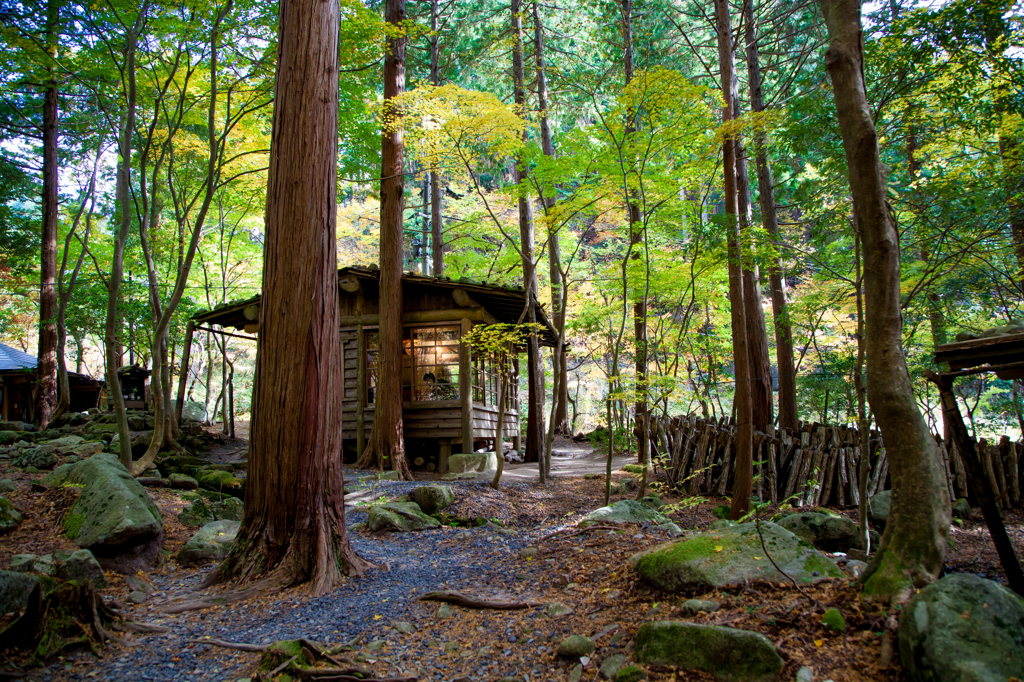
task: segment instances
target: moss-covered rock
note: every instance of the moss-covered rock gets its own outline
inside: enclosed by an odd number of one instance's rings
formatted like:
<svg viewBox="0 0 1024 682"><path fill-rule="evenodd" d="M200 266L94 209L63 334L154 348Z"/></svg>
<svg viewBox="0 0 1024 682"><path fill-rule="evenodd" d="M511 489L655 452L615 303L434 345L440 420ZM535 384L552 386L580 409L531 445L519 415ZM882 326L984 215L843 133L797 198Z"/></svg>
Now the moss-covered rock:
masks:
<svg viewBox="0 0 1024 682"><path fill-rule="evenodd" d="M888 490L878 493L870 499L868 510L870 520L874 522L880 526L884 526L888 517L891 505L892 491Z"/></svg>
<svg viewBox="0 0 1024 682"><path fill-rule="evenodd" d="M220 561L226 556L237 535L240 525L237 521L222 520L209 523L203 526L185 545L179 552L177 556L178 561L185 565L194 565Z"/></svg>
<svg viewBox="0 0 1024 682"><path fill-rule="evenodd" d="M0 430L0 445L10 445L18 441L23 435L21 432L10 430Z"/></svg>
<svg viewBox="0 0 1024 682"><path fill-rule="evenodd" d="M177 473L171 473L167 478L172 488L180 490L196 490L199 486L198 481L192 477L185 474Z"/></svg>
<svg viewBox="0 0 1024 682"><path fill-rule="evenodd" d="M900 658L907 677L914 682L1005 682L1024 673L1024 599L995 583L970 574L952 574L921 590L902 610L899 621L899 644Z"/></svg>
<svg viewBox="0 0 1024 682"><path fill-rule="evenodd" d="M57 463L57 459L52 449L39 447L22 450L20 455L16 457L12 460L12 464L17 467L26 468L33 468L39 470L48 470L53 468Z"/></svg>
<svg viewBox="0 0 1024 682"><path fill-rule="evenodd" d="M822 617L822 623L825 628L833 632L838 633L844 632L846 628L846 622L840 610L833 606L825 611Z"/></svg>
<svg viewBox="0 0 1024 682"><path fill-rule="evenodd" d="M626 464L621 469L627 472L634 474L638 474L643 473L644 469L643 465L635 464Z"/></svg>
<svg viewBox="0 0 1024 682"><path fill-rule="evenodd" d="M708 532L683 540L664 544L634 555L630 560L641 579L659 589L674 592L694 592L741 584L756 580L781 581L788 579L777 571L766 555L755 523L744 523L731 528ZM828 578L840 578L844 575L837 565L807 542L773 523L761 522L761 529L765 547L787 576L800 582L809 583Z"/></svg>
<svg viewBox="0 0 1024 682"><path fill-rule="evenodd" d="M6 497L0 496L0 535L11 532L19 526L23 519L22 515Z"/></svg>
<svg viewBox="0 0 1024 682"><path fill-rule="evenodd" d="M422 511L427 514L433 514L449 506L454 502L455 498L454 492L450 486L433 485L416 487L409 494L410 499L418 504Z"/></svg>
<svg viewBox="0 0 1024 682"><path fill-rule="evenodd" d="M638 629L635 638L634 657L638 662L706 672L725 682L772 682L777 679L783 669L783 662L769 639L758 633L720 626L701 625L675 621L663 621L642 624Z"/></svg>
<svg viewBox="0 0 1024 682"><path fill-rule="evenodd" d="M602 507L590 513L580 522L579 526L585 526L599 524L622 524L651 522L658 525L672 522L669 518L643 502L628 499L619 501L610 506Z"/></svg>
<svg viewBox="0 0 1024 682"><path fill-rule="evenodd" d="M788 530L823 551L832 552L844 552L851 548L862 549L857 524L845 517L838 517L818 512L805 512L786 516L778 521L778 525Z"/></svg>
<svg viewBox="0 0 1024 682"><path fill-rule="evenodd" d="M222 500L208 500L201 498L193 500L178 516L180 522L187 526L200 527L219 520L241 521L243 512L243 502L237 498L225 496Z"/></svg>
<svg viewBox="0 0 1024 682"><path fill-rule="evenodd" d="M371 507L369 511L367 525L371 531L389 530L402 532L423 530L441 526L440 522L424 513L416 502L391 502Z"/></svg>
<svg viewBox="0 0 1024 682"><path fill-rule="evenodd" d="M64 526L67 536L80 547L92 549L102 548L106 551L117 551L148 544L162 535L163 527L162 516L142 486L128 472L115 456L107 453L100 453L78 463L62 465L43 480L49 486L73 484L82 486L78 499L65 516Z"/></svg>
<svg viewBox="0 0 1024 682"><path fill-rule="evenodd" d="M239 496L243 493L244 480L236 477L230 472L216 469L204 468L196 472L195 478L200 486L205 489Z"/></svg>
<svg viewBox="0 0 1024 682"><path fill-rule="evenodd" d="M106 578L103 570L91 551L84 549L74 552L57 566L56 576L63 580L74 580L81 583L88 581L97 589L101 589L107 586Z"/></svg>
<svg viewBox="0 0 1024 682"><path fill-rule="evenodd" d="M17 610L25 606L33 589L39 582L39 578L29 573L10 571L0 571L0 616Z"/></svg>
<svg viewBox="0 0 1024 682"><path fill-rule="evenodd" d="M562 640L558 646L557 651L557 655L564 658L578 658L592 653L596 647L594 641L588 637L580 635L572 635Z"/></svg>

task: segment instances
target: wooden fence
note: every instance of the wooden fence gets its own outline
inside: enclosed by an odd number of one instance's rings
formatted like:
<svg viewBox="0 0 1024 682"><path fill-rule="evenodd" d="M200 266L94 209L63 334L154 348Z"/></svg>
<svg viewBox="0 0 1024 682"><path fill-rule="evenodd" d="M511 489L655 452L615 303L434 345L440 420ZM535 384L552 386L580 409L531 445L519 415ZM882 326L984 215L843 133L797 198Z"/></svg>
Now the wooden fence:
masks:
<svg viewBox="0 0 1024 682"><path fill-rule="evenodd" d="M795 431L779 429L770 434L754 432L755 491L775 503L789 499L792 505L856 506L859 502L857 472L864 449L860 432L854 427L804 423ZM652 441L658 471L663 472L670 487L690 495L722 496L732 489L735 460L734 438L735 429L730 419L705 419L692 414L687 416L653 418L651 423ZM1015 507L1021 504L1022 465L1020 461L1024 446L1003 436L996 446L980 441L984 470L1004 507ZM880 434L871 430L868 440L869 476L867 489L869 497L889 487L889 462ZM945 469L951 500L968 496L965 469L959 453L936 436Z"/></svg>

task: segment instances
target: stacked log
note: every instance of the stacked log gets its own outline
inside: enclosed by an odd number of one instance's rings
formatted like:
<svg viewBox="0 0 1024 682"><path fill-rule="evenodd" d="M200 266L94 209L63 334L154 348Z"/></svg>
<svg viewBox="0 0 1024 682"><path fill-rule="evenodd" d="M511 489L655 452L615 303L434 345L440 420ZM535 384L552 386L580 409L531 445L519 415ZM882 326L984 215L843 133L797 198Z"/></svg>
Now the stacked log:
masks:
<svg viewBox="0 0 1024 682"><path fill-rule="evenodd" d="M888 459L880 433L872 429L865 441L855 427L847 425L828 425L812 422L800 424L797 430L777 429L767 434L759 432L754 433L755 493L774 503L787 502L792 505L855 506L859 503L858 470L862 456L868 457L869 473L867 493L872 496L890 487ZM708 419L692 414L683 416L651 418L652 447L655 464L670 488L691 496L723 496L732 490L735 473L735 427L730 418ZM985 472L1004 507L1020 507L1024 464L1020 461L1024 446L1003 436L997 444L979 443ZM959 452L936 435L937 445L946 470L949 494L954 499L968 496L965 468Z"/></svg>

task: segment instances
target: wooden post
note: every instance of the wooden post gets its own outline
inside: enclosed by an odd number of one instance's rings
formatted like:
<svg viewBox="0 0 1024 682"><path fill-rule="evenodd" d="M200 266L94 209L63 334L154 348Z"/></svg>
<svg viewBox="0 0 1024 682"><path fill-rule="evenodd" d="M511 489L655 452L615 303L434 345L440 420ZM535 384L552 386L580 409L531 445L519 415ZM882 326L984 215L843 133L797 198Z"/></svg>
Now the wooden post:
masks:
<svg viewBox="0 0 1024 682"><path fill-rule="evenodd" d="M449 468L449 461L451 454L451 441L448 439L439 439L439 460L437 470L439 474L444 474L448 472Z"/></svg>
<svg viewBox="0 0 1024 682"><path fill-rule="evenodd" d="M365 419L364 412L367 395L366 374L367 357L365 343L365 336L362 323L356 326L357 370L356 401L355 419L356 439L356 454L357 458L361 455L366 446L365 429Z"/></svg>
<svg viewBox="0 0 1024 682"><path fill-rule="evenodd" d="M473 452L472 422L472 403L471 350L467 344L460 344L460 357L459 386L462 415L462 423L461 427L462 437L462 453L468 453ZM466 338L471 330L473 321L465 317L461 322L461 333L460 338Z"/></svg>
<svg viewBox="0 0 1024 682"><path fill-rule="evenodd" d="M182 420L183 407L189 367L191 346L195 327L194 322L190 320L187 324L185 339L182 351L182 357L175 411L176 420L180 424Z"/></svg>
<svg viewBox="0 0 1024 682"><path fill-rule="evenodd" d="M516 414L516 426L512 441L513 448L522 458L523 454L521 448L521 440L522 428L520 423L519 414L518 385L519 387L519 362L517 353L513 353L512 358L513 374L514 380L510 382L510 388L513 392L513 397L510 401Z"/></svg>

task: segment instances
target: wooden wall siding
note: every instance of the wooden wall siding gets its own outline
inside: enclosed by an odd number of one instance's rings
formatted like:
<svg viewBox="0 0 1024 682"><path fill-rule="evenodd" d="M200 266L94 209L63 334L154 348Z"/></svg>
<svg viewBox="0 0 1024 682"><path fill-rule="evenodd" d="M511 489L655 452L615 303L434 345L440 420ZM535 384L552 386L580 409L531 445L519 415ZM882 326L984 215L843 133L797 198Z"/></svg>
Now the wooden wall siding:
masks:
<svg viewBox="0 0 1024 682"><path fill-rule="evenodd" d="M406 284L403 288L403 312L412 312L432 310L448 310L456 308L450 289L418 285L412 286ZM379 307L376 287L365 287L364 292L360 294L339 290L339 313L343 316L379 314ZM359 300L362 295L362 305L360 309Z"/></svg>
<svg viewBox="0 0 1024 682"><path fill-rule="evenodd" d="M474 438L491 439L495 437L497 425L497 410L492 407L474 403L472 417L472 434ZM512 438L518 434L520 428L519 421L519 415L510 411L506 411L505 423L503 425L503 433L505 438Z"/></svg>
<svg viewBox="0 0 1024 682"><path fill-rule="evenodd" d="M755 432L753 461L763 463L755 467L755 475L761 475L753 490L774 502L788 501L793 505L854 506L858 505L857 472L861 457L865 456L861 435L855 427L804 423L797 430L779 429L770 434ZM707 420L692 414L687 416L652 418L652 454L656 459L655 468L664 474L670 487L691 495L724 495L733 488L735 453L733 446L734 427L730 419ZM1024 443L1015 443L1004 435L997 444L979 443L983 466L995 492L1006 505L1017 507L1022 503L1021 489L1024 485ZM889 488L888 476L889 464L880 433L872 430L867 440L867 456L869 460L868 496ZM968 496L966 475L960 454L935 435L947 472L948 491L952 500Z"/></svg>

